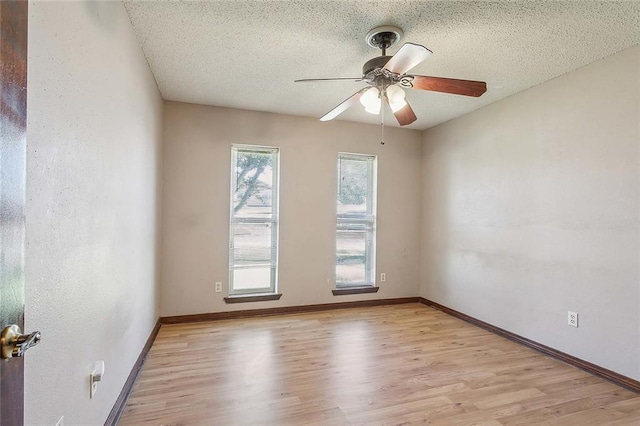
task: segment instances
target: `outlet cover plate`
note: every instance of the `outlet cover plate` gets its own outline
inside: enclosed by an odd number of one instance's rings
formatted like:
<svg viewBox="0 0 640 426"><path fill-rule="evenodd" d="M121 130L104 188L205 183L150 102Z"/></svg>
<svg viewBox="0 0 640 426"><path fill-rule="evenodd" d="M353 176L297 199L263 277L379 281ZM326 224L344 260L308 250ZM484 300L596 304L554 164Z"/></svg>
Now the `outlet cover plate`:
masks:
<svg viewBox="0 0 640 426"><path fill-rule="evenodd" d="M568 325L574 327L578 328L578 313L576 312L568 311L568 317L567 322L568 320Z"/></svg>

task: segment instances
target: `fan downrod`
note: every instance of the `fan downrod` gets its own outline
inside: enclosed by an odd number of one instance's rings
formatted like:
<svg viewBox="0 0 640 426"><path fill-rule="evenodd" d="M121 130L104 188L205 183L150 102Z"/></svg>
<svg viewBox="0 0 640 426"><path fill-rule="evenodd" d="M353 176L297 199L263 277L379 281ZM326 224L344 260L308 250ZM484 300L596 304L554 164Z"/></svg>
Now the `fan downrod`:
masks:
<svg viewBox="0 0 640 426"><path fill-rule="evenodd" d="M382 50L382 56L386 56L386 49L397 44L403 36L403 32L399 27L387 25L374 28L367 33L365 40L368 45Z"/></svg>

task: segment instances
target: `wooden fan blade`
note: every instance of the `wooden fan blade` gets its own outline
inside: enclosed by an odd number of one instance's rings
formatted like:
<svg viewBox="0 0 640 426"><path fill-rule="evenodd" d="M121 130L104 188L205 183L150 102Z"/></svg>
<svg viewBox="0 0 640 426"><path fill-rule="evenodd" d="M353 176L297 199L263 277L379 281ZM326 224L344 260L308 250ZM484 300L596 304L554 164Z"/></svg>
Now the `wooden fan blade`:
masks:
<svg viewBox="0 0 640 426"><path fill-rule="evenodd" d="M326 78L322 79L301 79L295 80L293 81L297 83L300 82L309 82L330 81L350 81L357 82L362 81L362 78Z"/></svg>
<svg viewBox="0 0 640 426"><path fill-rule="evenodd" d="M384 68L392 72L399 74L403 74L405 73L429 57L432 53L430 50L423 46L411 43L405 43L391 59L385 64Z"/></svg>
<svg viewBox="0 0 640 426"><path fill-rule="evenodd" d="M415 75L413 76L405 76L410 78L413 77L411 84L414 89L433 91L461 95L477 97L481 96L487 90L485 82L436 77Z"/></svg>
<svg viewBox="0 0 640 426"><path fill-rule="evenodd" d="M354 94L345 100L327 113L320 118L320 121L328 121L333 119L353 105L358 102L363 93L371 87L365 87Z"/></svg>
<svg viewBox="0 0 640 426"><path fill-rule="evenodd" d="M411 106L407 103L404 107L394 113L394 115L401 126L409 125L414 122L417 118Z"/></svg>
<svg viewBox="0 0 640 426"><path fill-rule="evenodd" d="M401 126L409 125L414 122L417 118L413 110L407 101L405 106L397 111L393 112L393 109L392 111L396 119ZM385 96L386 103L390 105L387 97Z"/></svg>

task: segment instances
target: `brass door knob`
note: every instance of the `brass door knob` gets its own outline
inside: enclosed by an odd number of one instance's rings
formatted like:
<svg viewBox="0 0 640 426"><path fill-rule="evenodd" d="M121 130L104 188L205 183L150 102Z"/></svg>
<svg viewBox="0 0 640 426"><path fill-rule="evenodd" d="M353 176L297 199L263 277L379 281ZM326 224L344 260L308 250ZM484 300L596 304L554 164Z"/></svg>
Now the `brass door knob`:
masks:
<svg viewBox="0 0 640 426"><path fill-rule="evenodd" d="M2 332L0 336L0 357L3 359L7 359L15 357L22 357L27 349L37 345L41 339L41 333L38 331L28 334L22 334L20 327L14 324L6 327Z"/></svg>

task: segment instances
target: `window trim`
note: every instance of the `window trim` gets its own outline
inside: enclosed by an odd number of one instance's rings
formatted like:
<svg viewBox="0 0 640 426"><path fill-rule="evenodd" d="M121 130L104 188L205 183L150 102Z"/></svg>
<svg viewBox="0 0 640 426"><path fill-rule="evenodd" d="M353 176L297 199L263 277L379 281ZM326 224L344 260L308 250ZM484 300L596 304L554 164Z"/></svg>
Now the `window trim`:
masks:
<svg viewBox="0 0 640 426"><path fill-rule="evenodd" d="M278 272L279 250L279 196L280 174L280 149L277 147L242 144L232 144L231 149L230 198L229 213L230 211L229 229L229 297L238 298L245 296L272 295L278 294ZM262 153L273 155L272 202L271 216L267 218L243 217L238 218L234 216L234 195L237 189L236 172L237 157L238 152ZM249 269L245 267L241 268L234 267L234 224L250 224L252 223L262 224L260 223L270 224L272 228L271 239L270 268L270 286L252 289L234 290L233 283L234 271L240 269Z"/></svg>
<svg viewBox="0 0 640 426"><path fill-rule="evenodd" d="M336 193L336 235L334 270L334 276L335 288L338 292L333 295L342 294L356 294L346 292L348 289L358 293L368 292L370 291L356 291L360 288L377 288L376 283L376 261L377 219L376 215L377 211L377 179L378 155L338 152L338 163ZM357 282L339 282L336 271L337 265L337 236L341 224L350 223L363 225L365 236L365 280ZM370 200L367 204L365 214L344 214L342 215L337 212L338 206L338 195L340 192L341 178L341 159L371 162L368 167L368 175L367 190Z"/></svg>

